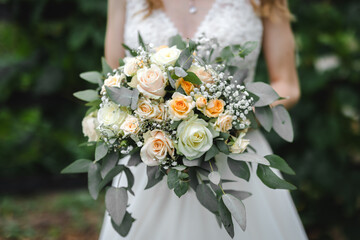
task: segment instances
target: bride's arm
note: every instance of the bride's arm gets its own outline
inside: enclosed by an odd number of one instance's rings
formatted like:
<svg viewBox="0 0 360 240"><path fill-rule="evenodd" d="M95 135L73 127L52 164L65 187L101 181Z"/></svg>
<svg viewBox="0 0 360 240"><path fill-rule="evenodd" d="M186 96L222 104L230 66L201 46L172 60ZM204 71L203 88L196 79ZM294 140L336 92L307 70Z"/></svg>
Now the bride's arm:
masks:
<svg viewBox="0 0 360 240"><path fill-rule="evenodd" d="M286 108L290 108L298 102L300 97L300 89L295 60L295 43L289 20L284 20L272 21L268 19L263 19L264 31L263 48L268 70L271 85L278 94L282 97L290 97L286 100L279 101L275 104L284 104Z"/></svg>
<svg viewBox="0 0 360 240"><path fill-rule="evenodd" d="M125 20L126 4L126 0L108 0L108 4L107 23L105 41L105 56L106 60L111 67L114 68L118 67L119 63L119 58L124 58L125 52L121 44L123 43L123 36Z"/></svg>

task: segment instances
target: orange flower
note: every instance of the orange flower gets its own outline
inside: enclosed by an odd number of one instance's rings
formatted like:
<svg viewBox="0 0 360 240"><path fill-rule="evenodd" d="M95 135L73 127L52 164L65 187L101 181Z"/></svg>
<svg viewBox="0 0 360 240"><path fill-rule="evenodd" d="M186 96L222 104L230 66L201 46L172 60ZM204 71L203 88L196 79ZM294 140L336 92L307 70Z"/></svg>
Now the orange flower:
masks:
<svg viewBox="0 0 360 240"><path fill-rule="evenodd" d="M185 119L192 113L192 109L195 107L195 103L193 102L192 97L183 95L178 92L175 92L172 97L172 100L168 101L167 104L169 108L169 114L171 118L172 119L176 121L179 120Z"/></svg>
<svg viewBox="0 0 360 240"><path fill-rule="evenodd" d="M206 116L211 117L218 117L220 113L222 113L224 111L224 107L225 103L223 100L215 99L211 99L213 100L210 100L206 107L205 111L204 112Z"/></svg>
<svg viewBox="0 0 360 240"><path fill-rule="evenodd" d="M176 82L176 88L178 88L181 84L182 89L184 90L187 95L189 95L192 90L193 92L194 86L191 82L186 81L182 78L179 78Z"/></svg>
<svg viewBox="0 0 360 240"><path fill-rule="evenodd" d="M202 96L201 96L197 98L196 101L196 107L200 110L202 109L206 106L207 102L206 98Z"/></svg>

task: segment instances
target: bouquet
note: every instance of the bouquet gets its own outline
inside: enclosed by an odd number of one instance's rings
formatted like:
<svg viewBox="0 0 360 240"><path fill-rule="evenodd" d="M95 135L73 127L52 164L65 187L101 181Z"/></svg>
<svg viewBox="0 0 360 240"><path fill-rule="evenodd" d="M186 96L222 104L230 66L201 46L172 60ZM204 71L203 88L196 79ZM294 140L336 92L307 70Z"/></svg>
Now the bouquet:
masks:
<svg viewBox="0 0 360 240"><path fill-rule="evenodd" d="M102 72L87 72L80 74L81 78L97 86L96 90L86 90L74 93L75 97L85 101L89 108L82 123L84 135L90 140L84 145L96 145L94 160L79 159L64 169L62 173L88 173L88 186L91 196L96 199L100 191L107 187L105 198L106 208L110 215L114 229L122 236L127 235L134 220L127 210L128 193L133 194L134 177L128 167L143 164L147 165L148 182L146 188L151 188L166 176L168 186L179 198L192 188L201 204L214 214L220 226L224 226L230 236L234 237L233 218L245 232L246 225L246 211L242 200L250 196L250 193L223 188L222 183L230 180L223 178L217 169L215 158L220 152L228 157L222 159L227 162L233 175L248 181L250 177L250 168L255 162L257 166L257 175L265 185L271 188L296 189L293 185L278 177L270 168L275 168L289 174L295 174L282 158L276 155L259 156L246 137L248 129L262 126L267 132L272 129L287 141L293 141L292 127L289 115L281 104L271 108L270 104L282 98L267 84L259 82L244 83L246 72L240 70L232 63L238 58L244 58L257 47L256 42L227 46L221 49L216 39L209 39L203 36L198 39L185 41L178 35L171 38L168 46L155 46L145 43L139 33L139 48L133 49L123 44L132 56L119 60L120 67L112 70L102 58ZM124 172L128 183L127 187L108 187L109 183L119 172ZM119 164L119 159L127 155L131 155L127 165Z"/></svg>

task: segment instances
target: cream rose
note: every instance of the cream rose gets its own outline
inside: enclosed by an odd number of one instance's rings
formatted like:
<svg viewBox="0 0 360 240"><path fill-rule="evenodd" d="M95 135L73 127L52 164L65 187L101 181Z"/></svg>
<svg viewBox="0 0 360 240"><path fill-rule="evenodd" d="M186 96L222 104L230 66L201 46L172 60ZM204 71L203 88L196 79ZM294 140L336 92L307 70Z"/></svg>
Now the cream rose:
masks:
<svg viewBox="0 0 360 240"><path fill-rule="evenodd" d="M196 99L196 105L197 109L201 110L205 107L207 103L207 99L205 97L201 96L197 98Z"/></svg>
<svg viewBox="0 0 360 240"><path fill-rule="evenodd" d="M161 103L157 105L158 110L157 111L158 114L152 119L157 122L161 122L166 121L167 117L167 113L166 108L164 103Z"/></svg>
<svg viewBox="0 0 360 240"><path fill-rule="evenodd" d="M192 160L198 158L210 149L213 144L213 135L208 127L208 123L202 119L199 119L195 116L191 118L180 123L177 129L178 149L181 153L185 155L187 159Z"/></svg>
<svg viewBox="0 0 360 240"><path fill-rule="evenodd" d="M159 113L158 103L157 102L153 102L149 99L145 98L141 98L138 102L137 108L135 111L135 112L140 118L147 119L151 119L156 117Z"/></svg>
<svg viewBox="0 0 360 240"><path fill-rule="evenodd" d="M221 114L217 119L214 125L214 129L217 131L226 132L230 130L232 128L233 116L229 114Z"/></svg>
<svg viewBox="0 0 360 240"><path fill-rule="evenodd" d="M146 133L144 137L145 141L145 143L140 152L141 159L146 165L150 166L154 166L158 165L167 158L168 154L171 158L174 158L174 146L172 141L163 131L159 130L153 130L153 131Z"/></svg>
<svg viewBox="0 0 360 240"><path fill-rule="evenodd" d="M126 60L124 67L124 71L125 75L130 76L134 76L139 68L139 60L136 58L130 58Z"/></svg>
<svg viewBox="0 0 360 240"><path fill-rule="evenodd" d="M198 78L204 83L210 83L210 84L214 83L214 80L211 73L210 74L210 70L207 70L203 67L198 66L194 65L192 65L189 69L188 71L195 73Z"/></svg>
<svg viewBox="0 0 360 240"><path fill-rule="evenodd" d="M127 115L128 114L124 111L122 111L120 107L114 103L113 102L109 102L105 104L104 105L98 112L97 118L99 123L104 125L107 126L115 124L119 125L123 122Z"/></svg>
<svg viewBox="0 0 360 240"><path fill-rule="evenodd" d="M195 102L193 101L191 96L186 96L178 92L175 92L172 97L172 99L167 102L167 103L169 114L171 118L172 119L176 121L178 120L182 120L188 118L193 112L192 110L195 106Z"/></svg>
<svg viewBox="0 0 360 240"><path fill-rule="evenodd" d="M125 136L126 135L131 134L136 134L140 130L139 126L139 122L137 118L131 115L128 115L127 117L120 127L120 130L124 131Z"/></svg>
<svg viewBox="0 0 360 240"><path fill-rule="evenodd" d="M230 148L230 151L233 153L243 153L246 149L250 142L250 140L249 139L245 139L243 138L246 134L242 132L235 142Z"/></svg>
<svg viewBox="0 0 360 240"><path fill-rule="evenodd" d="M181 50L177 49L176 46L170 47L172 48L166 47L162 48L153 55L152 54L151 61L154 63L161 66L164 65L171 65L173 66L177 60L181 52Z"/></svg>
<svg viewBox="0 0 360 240"><path fill-rule="evenodd" d="M105 92L106 91L105 86L112 87L121 87L121 82L125 79L125 75L124 74L118 75L120 74L116 74L112 76L109 76L107 79L106 78L102 87L101 93Z"/></svg>
<svg viewBox="0 0 360 240"><path fill-rule="evenodd" d="M136 79L132 79L132 85L136 84L137 88L139 91L141 93L145 96L149 98L158 99L164 96L165 94L166 93L164 89L166 84L166 80L165 80L162 72L159 67L153 64L152 63L151 68L143 68L137 71Z"/></svg>
<svg viewBox="0 0 360 240"><path fill-rule="evenodd" d="M93 141L97 141L99 140L99 136L97 128L99 125L99 123L96 116L97 112L98 111L95 111L86 116L82 121L82 128L84 136L88 137L88 140L89 142Z"/></svg>

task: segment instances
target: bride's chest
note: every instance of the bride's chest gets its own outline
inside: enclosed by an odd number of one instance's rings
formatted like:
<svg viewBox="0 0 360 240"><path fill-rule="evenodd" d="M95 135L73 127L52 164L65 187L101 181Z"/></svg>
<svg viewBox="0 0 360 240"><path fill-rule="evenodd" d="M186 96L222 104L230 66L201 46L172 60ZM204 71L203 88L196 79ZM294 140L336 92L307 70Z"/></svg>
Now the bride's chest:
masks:
<svg viewBox="0 0 360 240"><path fill-rule="evenodd" d="M194 38L198 37L203 33L208 37L216 37L221 45L235 44L242 43L246 41L256 41L261 42L262 34L262 25L261 21L254 12L249 0L216 0L208 12L195 28L195 32L192 34ZM128 0L127 4L126 19L124 37L124 42L131 47L137 47L137 32L139 31L146 42L156 45L162 45L167 44L169 37L181 33L173 21L161 10L156 10L149 16L144 18L146 6L146 0Z"/></svg>

